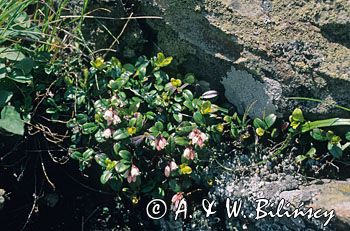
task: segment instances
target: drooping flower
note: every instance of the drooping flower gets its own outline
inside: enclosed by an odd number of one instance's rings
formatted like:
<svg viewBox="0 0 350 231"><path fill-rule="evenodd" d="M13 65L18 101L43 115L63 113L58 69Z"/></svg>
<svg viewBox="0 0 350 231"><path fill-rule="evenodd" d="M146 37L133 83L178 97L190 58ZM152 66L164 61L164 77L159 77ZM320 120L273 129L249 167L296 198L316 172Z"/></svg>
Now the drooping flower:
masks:
<svg viewBox="0 0 350 231"><path fill-rule="evenodd" d="M196 154L193 148L192 147L188 147L184 150L183 157L189 160L194 160L194 159L196 155Z"/></svg>
<svg viewBox="0 0 350 231"><path fill-rule="evenodd" d="M113 114L114 114L112 109L108 109L110 110L105 111L103 118L108 121L109 120L113 120Z"/></svg>
<svg viewBox="0 0 350 231"><path fill-rule="evenodd" d="M131 169L126 171L125 176L127 179L128 183L135 182L136 182L137 176L141 175L140 174L139 168L133 164L132 165Z"/></svg>
<svg viewBox="0 0 350 231"><path fill-rule="evenodd" d="M174 211L176 211L179 205L179 204L183 198L183 192L179 192L175 194L172 198L171 203L172 201L171 209Z"/></svg>
<svg viewBox="0 0 350 231"><path fill-rule="evenodd" d="M191 142L193 145L198 144L201 149L204 145L204 143L207 139L208 141L208 138L206 134L202 132L198 129L194 129L189 135L189 139L191 139Z"/></svg>
<svg viewBox="0 0 350 231"><path fill-rule="evenodd" d="M162 136L159 136L159 137L155 139L152 143L153 146L159 151L165 148L166 145L168 144L166 139Z"/></svg>
<svg viewBox="0 0 350 231"><path fill-rule="evenodd" d="M113 119L113 124L115 125L120 123L121 121L120 117L118 115L114 114Z"/></svg>
<svg viewBox="0 0 350 231"><path fill-rule="evenodd" d="M142 116L143 115L139 112L135 112L134 114L134 118L138 119L141 115Z"/></svg>
<svg viewBox="0 0 350 231"><path fill-rule="evenodd" d="M105 129L103 133L103 138L104 136L107 140L108 139L112 137L112 133L111 129L107 128L108 129Z"/></svg>
<svg viewBox="0 0 350 231"><path fill-rule="evenodd" d="M164 171L164 175L167 177L169 177L171 172L174 170L176 170L178 168L177 164L173 161L169 162L169 164L165 167Z"/></svg>
<svg viewBox="0 0 350 231"><path fill-rule="evenodd" d="M121 119L120 118L115 111L111 108L106 111L105 112L103 117L107 122L108 125L112 125L111 124L115 125L121 122Z"/></svg>

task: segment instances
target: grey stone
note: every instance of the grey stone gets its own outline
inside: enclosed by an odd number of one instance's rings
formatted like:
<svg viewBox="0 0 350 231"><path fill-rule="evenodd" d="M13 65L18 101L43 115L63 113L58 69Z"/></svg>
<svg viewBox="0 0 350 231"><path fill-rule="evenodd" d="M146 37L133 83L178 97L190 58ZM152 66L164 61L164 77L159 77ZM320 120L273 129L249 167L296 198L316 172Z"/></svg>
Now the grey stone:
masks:
<svg viewBox="0 0 350 231"><path fill-rule="evenodd" d="M350 227L350 181L335 181L325 182L325 183L316 185L314 184L302 186L298 190L284 191L279 194L279 197L287 200L297 206L301 203L307 204L307 205L316 209L322 208L323 209L334 209L335 212L339 221L337 225L340 230L344 227Z"/></svg>
<svg viewBox="0 0 350 231"><path fill-rule="evenodd" d="M163 20L147 20L147 24L154 34L158 48L167 54L175 57L175 64L179 69L196 73L200 79L206 80L212 84L212 88L225 90L225 96L242 112L252 101L258 100L250 115L255 116L259 115L264 111L272 112L276 111L286 116L296 105L302 105L305 112L312 116L316 114L324 117L345 115L346 112L333 108L335 103L345 106L350 106L350 51L349 47L350 35L350 4L349 0L325 1L307 1L291 0L285 1L231 0L205 0L201 1L187 0L166 1L162 0L140 0L137 10L138 14L163 16ZM325 100L325 103L319 104L313 102L288 100L292 96L308 97ZM245 90L244 94L239 87L241 84ZM245 87L251 83L252 87Z"/></svg>

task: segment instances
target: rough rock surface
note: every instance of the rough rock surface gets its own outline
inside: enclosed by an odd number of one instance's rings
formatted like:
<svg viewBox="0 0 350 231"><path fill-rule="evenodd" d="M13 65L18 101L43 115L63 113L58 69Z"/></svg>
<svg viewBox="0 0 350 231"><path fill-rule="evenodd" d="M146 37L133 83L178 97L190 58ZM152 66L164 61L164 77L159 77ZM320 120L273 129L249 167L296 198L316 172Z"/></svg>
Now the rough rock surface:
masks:
<svg viewBox="0 0 350 231"><path fill-rule="evenodd" d="M340 181L320 180L316 182L305 183L305 180L299 175L283 174L285 173L260 175L243 177L244 176L234 176L228 172L223 171L218 179L217 186L213 188L206 198L210 201L215 201L214 208L215 214L207 217L202 207L198 206L194 210L189 221L185 224L181 218L175 221L173 212L165 218L155 221L160 230L253 230L276 231L301 231L305 230L312 231L322 230L326 231L337 230L349 230L350 226L349 217L350 185L350 181ZM305 217L297 217L296 219L285 217L267 217L256 220L256 212L257 204L255 200L261 198L265 198L276 204L265 211L273 211L275 214L278 202L282 199L286 200L285 206L290 209L290 212L299 207L305 211L311 207L315 210L320 209L330 211L334 208L336 216L332 218L327 226L324 226L324 222L329 218L309 219ZM228 218L226 212L226 201L227 197L231 200L231 204L235 201L241 200L244 215L240 214L237 218ZM286 205L288 201L292 205ZM299 206L302 201L303 207Z"/></svg>
<svg viewBox="0 0 350 231"><path fill-rule="evenodd" d="M350 226L350 209L349 203L350 199L350 181L331 181L329 180L314 182L308 185L302 182L299 177L294 177L290 175L278 174L277 179L273 181L267 181L259 177L247 178L241 178L238 180L233 180L215 189L212 195L215 198L227 198L242 199L246 202L244 206L245 211L251 211L247 219L240 220L240 224L245 223L260 230L335 230L348 230ZM330 224L325 227L322 224L322 220L308 219L300 217L293 219L284 217L280 218L267 218L257 221L250 219L256 217L255 209L257 204L252 202L258 198L264 198L268 199L272 202L277 202L283 199L289 202L297 208L302 202L306 209L310 207L316 209L324 209L330 211L334 209L337 218L332 220Z"/></svg>
<svg viewBox="0 0 350 231"><path fill-rule="evenodd" d="M195 73L202 79L209 81L216 88L224 87L226 91L225 95L241 112L251 104L256 101L250 113L253 116L260 116L264 111L286 113L294 106L302 103L310 114L339 115L345 112L335 110L331 105L335 103L346 106L350 105L349 89L350 85L350 2L346 0L323 1L290 0L286 1L256 0L178 0L174 1L162 0L139 0L137 14L142 15L152 15L163 16L163 20L147 20L147 29L152 29L157 46L168 54L175 56L177 65L184 69ZM308 97L326 100L323 104L286 100L292 96Z"/></svg>
<svg viewBox="0 0 350 231"><path fill-rule="evenodd" d="M329 208L334 209L338 219L337 227L340 229L346 229L350 224L350 181L320 181L319 184L313 184L305 186L301 186L298 190L284 191L279 194L279 197L284 198L292 203L297 205L302 202L314 208Z"/></svg>

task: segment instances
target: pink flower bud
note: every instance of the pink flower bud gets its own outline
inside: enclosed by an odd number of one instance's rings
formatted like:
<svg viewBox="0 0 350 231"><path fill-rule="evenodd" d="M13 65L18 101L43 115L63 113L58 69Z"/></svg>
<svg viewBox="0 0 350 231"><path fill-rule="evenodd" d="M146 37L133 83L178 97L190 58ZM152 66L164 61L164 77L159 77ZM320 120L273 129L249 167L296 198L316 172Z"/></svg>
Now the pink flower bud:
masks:
<svg viewBox="0 0 350 231"><path fill-rule="evenodd" d="M192 147L188 147L184 150L183 157L189 160L194 160L196 155L196 154Z"/></svg>
<svg viewBox="0 0 350 231"><path fill-rule="evenodd" d="M179 192L175 194L172 198L171 203L172 201L171 209L174 211L176 211L180 202L183 198L183 192Z"/></svg>
<svg viewBox="0 0 350 231"><path fill-rule="evenodd" d="M106 139L108 139L112 137L112 133L111 129L108 128L104 130L103 135Z"/></svg>

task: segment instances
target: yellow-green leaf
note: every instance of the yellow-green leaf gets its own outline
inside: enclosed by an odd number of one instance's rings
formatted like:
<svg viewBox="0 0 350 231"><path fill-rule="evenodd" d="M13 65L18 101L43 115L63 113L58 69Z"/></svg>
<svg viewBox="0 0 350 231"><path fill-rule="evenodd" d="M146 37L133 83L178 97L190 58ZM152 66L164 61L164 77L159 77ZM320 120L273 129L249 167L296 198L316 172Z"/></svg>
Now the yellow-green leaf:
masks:
<svg viewBox="0 0 350 231"><path fill-rule="evenodd" d="M192 172L192 171L191 167L186 164L181 164L180 167L180 173L183 174L191 174Z"/></svg>
<svg viewBox="0 0 350 231"><path fill-rule="evenodd" d="M261 137L262 136L264 135L265 131L264 129L259 127L259 128L256 129L256 134Z"/></svg>

